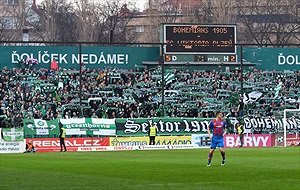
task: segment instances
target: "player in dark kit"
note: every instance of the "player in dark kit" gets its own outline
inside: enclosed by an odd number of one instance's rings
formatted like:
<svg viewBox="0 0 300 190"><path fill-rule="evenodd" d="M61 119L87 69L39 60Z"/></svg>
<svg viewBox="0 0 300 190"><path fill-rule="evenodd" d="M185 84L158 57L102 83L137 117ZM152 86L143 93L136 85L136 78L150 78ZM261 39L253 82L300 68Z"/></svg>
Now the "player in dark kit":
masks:
<svg viewBox="0 0 300 190"><path fill-rule="evenodd" d="M219 149L220 147L220 152L223 159L221 163L221 167L225 165L225 160L224 141L224 137L226 134L226 121L225 121L222 119L223 115L220 111L216 112L216 118L210 121L209 126L208 133L211 140L210 152L209 153L208 158L208 162L207 166L210 166L214 151L218 145Z"/></svg>

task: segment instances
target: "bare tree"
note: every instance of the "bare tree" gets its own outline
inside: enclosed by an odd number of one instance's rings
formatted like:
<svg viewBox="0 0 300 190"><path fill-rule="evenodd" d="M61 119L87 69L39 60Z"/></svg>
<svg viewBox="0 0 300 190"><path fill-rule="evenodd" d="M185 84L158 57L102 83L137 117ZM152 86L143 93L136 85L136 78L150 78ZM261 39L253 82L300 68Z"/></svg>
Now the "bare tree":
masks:
<svg viewBox="0 0 300 190"><path fill-rule="evenodd" d="M267 1L255 0L248 1L244 0L239 0L241 1L236 1L237 13L237 21L242 24L240 28L243 33L240 34L240 42L263 44L267 43L272 44L278 44L299 43L299 32L300 28L299 21L297 6L298 0L284 0L286 1L271 0Z"/></svg>
<svg viewBox="0 0 300 190"><path fill-rule="evenodd" d="M133 6L134 8L134 4L121 4L117 1L111 1L107 0L107 1L98 5L99 7L99 13L103 19L102 32L101 36L99 36L105 39L101 39L101 38L97 41L101 41L120 42L132 42L135 36L133 35L128 36L125 34L130 33L132 33L130 31L126 31L126 27L128 23L132 18L134 14L128 8L128 6Z"/></svg>
<svg viewBox="0 0 300 190"><path fill-rule="evenodd" d="M124 5L118 2L112 1L101 2L93 1L79 0L75 2L69 3L69 1L63 0L45 0L42 4L42 16L41 23L38 30L43 40L69 42L109 42L111 39L115 42L125 42L132 39L126 39L126 25L131 18L129 9Z"/></svg>
<svg viewBox="0 0 300 190"><path fill-rule="evenodd" d="M46 0L42 2L42 6L40 18L40 23L36 25L36 29L37 33L43 41L55 41L68 42L72 42L77 40L77 21L78 19L75 11L74 4L69 3L65 0Z"/></svg>
<svg viewBox="0 0 300 190"><path fill-rule="evenodd" d="M82 41L89 42L98 41L102 33L104 22L103 18L99 13L99 7L87 2L86 0L80 0L76 2L77 9L78 23L78 25L77 30L79 35L77 36L78 40L78 41Z"/></svg>
<svg viewBox="0 0 300 190"><path fill-rule="evenodd" d="M148 6L146 6L147 9L145 14L143 17L145 18L141 24L145 27L144 34L142 38L146 42L155 43L159 42L160 38L159 34L160 30L160 23L197 23L201 22L202 18L202 0L171 0L168 1L164 0L149 0Z"/></svg>
<svg viewBox="0 0 300 190"><path fill-rule="evenodd" d="M203 0L202 6L203 12L202 17L202 21L205 23L234 23L235 13L235 1L233 0L221 0L223 1L217 0Z"/></svg>
<svg viewBox="0 0 300 190"><path fill-rule="evenodd" d="M15 41L22 40L23 29L29 28L30 30L30 21L29 19L33 11L29 8L30 6L28 1L20 1L15 3L17 4L7 5L6 6L5 1L0 1L1 10L0 15L1 18L0 23L0 40L4 40Z"/></svg>
<svg viewBox="0 0 300 190"><path fill-rule="evenodd" d="M145 39L149 42L158 42L158 34L159 24L163 22L169 22L174 23L178 22L197 23L216 23L220 24L227 23L236 23L237 25L238 32L237 36L240 43L273 44L278 44L299 43L300 36L299 32L300 28L299 21L299 4L298 0L286 0L282 1L274 0L263 1L259 0L206 0L200 1L197 5L197 1L167 0L149 0L148 12L146 12L148 19L144 21L144 25L149 27L145 31Z"/></svg>
<svg viewBox="0 0 300 190"><path fill-rule="evenodd" d="M118 1L110 1L108 0L105 2L81 0L74 1L64 0L44 0L38 8L35 5L35 0L32 6L28 3L31 0L21 1L15 5L5 6L1 6L1 11L0 15L3 19L0 20L0 40L21 40L23 29L30 29L30 40L54 41L67 42L107 42L111 41L118 42L132 42L135 37L134 33L130 33L130 28L126 27L129 21L131 20L134 13L129 10L128 6L135 7L135 4L130 3L125 5Z"/></svg>

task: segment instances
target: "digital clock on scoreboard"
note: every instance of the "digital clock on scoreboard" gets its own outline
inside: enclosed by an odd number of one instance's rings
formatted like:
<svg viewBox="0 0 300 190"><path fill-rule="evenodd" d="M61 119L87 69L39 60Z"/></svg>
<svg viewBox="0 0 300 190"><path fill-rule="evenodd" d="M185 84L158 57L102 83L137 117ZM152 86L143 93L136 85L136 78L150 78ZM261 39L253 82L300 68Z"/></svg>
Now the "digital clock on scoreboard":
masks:
<svg viewBox="0 0 300 190"><path fill-rule="evenodd" d="M163 28L164 34L163 41L166 45L164 50L166 54L236 54L236 45L235 47L236 39L236 25L230 25L226 24L220 25L210 25L188 24L163 24Z"/></svg>
<svg viewBox="0 0 300 190"><path fill-rule="evenodd" d="M226 54L175 54L177 55L171 54L167 54L166 53L164 62L196 62L219 62L236 62L237 60L237 59L236 55L230 54L224 55Z"/></svg>

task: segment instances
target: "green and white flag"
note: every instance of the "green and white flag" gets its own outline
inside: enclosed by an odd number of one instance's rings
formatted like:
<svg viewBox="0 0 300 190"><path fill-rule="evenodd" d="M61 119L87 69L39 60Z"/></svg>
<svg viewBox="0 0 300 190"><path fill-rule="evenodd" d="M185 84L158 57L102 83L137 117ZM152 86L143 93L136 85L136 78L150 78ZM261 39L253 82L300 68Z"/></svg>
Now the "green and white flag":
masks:
<svg viewBox="0 0 300 190"><path fill-rule="evenodd" d="M253 91L249 93L247 94L248 93L244 93L243 98L243 103L246 105L250 103L256 102L256 101L264 94L258 91Z"/></svg>
<svg viewBox="0 0 300 190"><path fill-rule="evenodd" d="M23 119L24 127L24 131L25 135L58 135L59 133L58 119L49 121L47 120L37 119L31 120L27 119Z"/></svg>
<svg viewBox="0 0 300 190"><path fill-rule="evenodd" d="M48 125L46 121L47 120L35 119L34 120L34 124L36 128L36 134L39 135L49 135Z"/></svg>
<svg viewBox="0 0 300 190"><path fill-rule="evenodd" d="M111 119L91 118L74 118L72 119L60 119L60 121L63 125L63 127L67 129L66 130L67 135L96 135L111 136L115 136L116 134L116 130L115 119Z"/></svg>
<svg viewBox="0 0 300 190"><path fill-rule="evenodd" d="M23 128L4 128L2 129L3 135L4 142L5 141L23 141L24 139L24 133Z"/></svg>
<svg viewBox="0 0 300 190"><path fill-rule="evenodd" d="M274 90L275 90L275 94L274 99L277 98L282 87L283 83L281 81Z"/></svg>
<svg viewBox="0 0 300 190"><path fill-rule="evenodd" d="M167 85L172 82L172 81L175 77L175 75L171 73L166 73L168 74L164 75L165 84Z"/></svg>
<svg viewBox="0 0 300 190"><path fill-rule="evenodd" d="M67 135L94 135L113 136L116 134L116 130L115 119L109 119L89 118L74 118L70 119L60 119L60 121L66 129ZM23 120L24 126L24 131L25 135L59 135L60 131L58 123L58 119L49 121L47 120L36 119L32 120L25 119Z"/></svg>
<svg viewBox="0 0 300 190"><path fill-rule="evenodd" d="M175 75L175 74L167 72L167 73L164 74L164 77L165 85L167 85L173 81L173 78L174 80L176 76ZM158 84L161 84L162 79L161 78L158 80Z"/></svg>

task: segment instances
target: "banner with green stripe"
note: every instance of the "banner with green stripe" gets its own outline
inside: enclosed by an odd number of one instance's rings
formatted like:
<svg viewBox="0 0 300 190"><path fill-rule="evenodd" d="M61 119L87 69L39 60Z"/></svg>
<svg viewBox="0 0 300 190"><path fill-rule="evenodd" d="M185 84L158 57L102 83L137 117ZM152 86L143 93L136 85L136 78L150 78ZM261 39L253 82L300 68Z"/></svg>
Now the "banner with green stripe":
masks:
<svg viewBox="0 0 300 190"><path fill-rule="evenodd" d="M24 139L24 133L23 128L2 128L3 136L3 140L6 141L23 141Z"/></svg>
<svg viewBox="0 0 300 190"><path fill-rule="evenodd" d="M59 129L58 120L51 120L33 119L23 119L24 127L24 135L58 135L59 133Z"/></svg>
<svg viewBox="0 0 300 190"><path fill-rule="evenodd" d="M116 130L115 119L110 119L90 118L75 118L71 119L60 119L61 123L62 123L64 128L66 128L66 134L69 135L92 135L111 136L115 136L116 134Z"/></svg>

